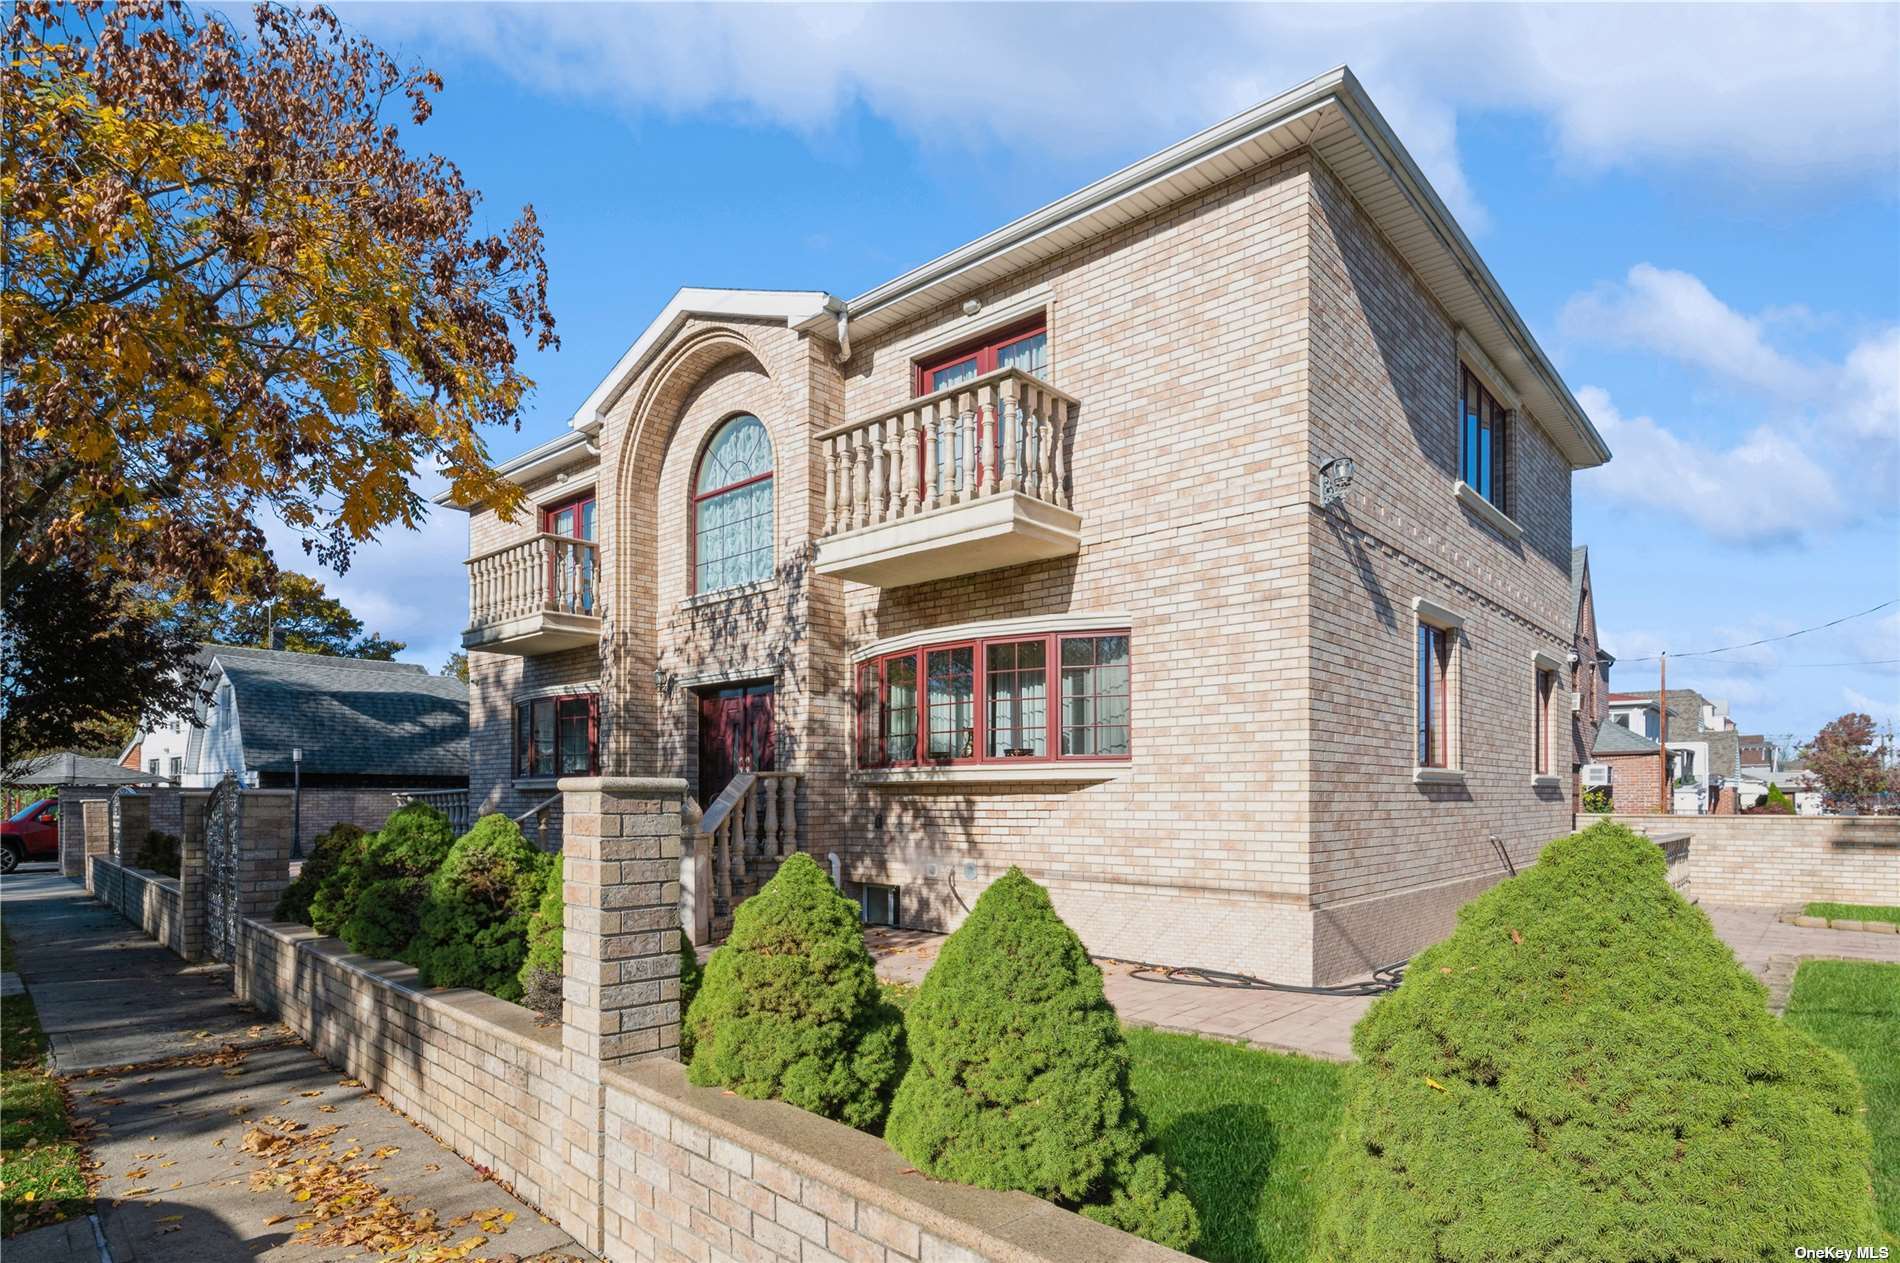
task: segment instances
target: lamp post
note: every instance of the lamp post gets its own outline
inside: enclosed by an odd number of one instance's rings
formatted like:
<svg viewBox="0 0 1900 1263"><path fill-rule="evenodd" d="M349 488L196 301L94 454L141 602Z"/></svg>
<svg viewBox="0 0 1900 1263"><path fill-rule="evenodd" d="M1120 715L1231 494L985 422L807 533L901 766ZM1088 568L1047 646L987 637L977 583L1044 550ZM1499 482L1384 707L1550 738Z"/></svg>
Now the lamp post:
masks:
<svg viewBox="0 0 1900 1263"><path fill-rule="evenodd" d="M290 857L294 860L303 858L301 843L300 813L301 801L301 766L303 754L301 747L293 747L292 753L293 769L293 839Z"/></svg>

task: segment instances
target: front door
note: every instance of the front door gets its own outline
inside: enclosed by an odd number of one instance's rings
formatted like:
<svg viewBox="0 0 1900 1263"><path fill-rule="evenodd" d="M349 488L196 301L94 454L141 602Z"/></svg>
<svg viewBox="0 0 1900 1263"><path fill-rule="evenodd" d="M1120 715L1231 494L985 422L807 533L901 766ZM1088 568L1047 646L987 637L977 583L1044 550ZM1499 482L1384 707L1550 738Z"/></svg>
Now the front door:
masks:
<svg viewBox="0 0 1900 1263"><path fill-rule="evenodd" d="M774 685L768 682L722 686L705 690L699 693L699 803L708 809L738 771L775 771L774 708Z"/></svg>

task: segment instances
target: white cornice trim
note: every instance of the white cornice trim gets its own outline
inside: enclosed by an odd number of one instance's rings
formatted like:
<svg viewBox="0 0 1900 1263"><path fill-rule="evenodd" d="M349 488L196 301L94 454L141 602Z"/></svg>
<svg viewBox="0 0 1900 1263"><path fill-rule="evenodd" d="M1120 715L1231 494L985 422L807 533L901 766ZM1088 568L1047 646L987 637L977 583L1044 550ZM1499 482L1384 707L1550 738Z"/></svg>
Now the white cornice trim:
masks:
<svg viewBox="0 0 1900 1263"><path fill-rule="evenodd" d="M855 664L866 659L930 644L1015 635L1030 635L1038 633L1069 633L1107 629L1133 628L1133 618L1125 612L1084 612L978 621L930 628L886 638L854 651L850 660Z"/></svg>
<svg viewBox="0 0 1900 1263"><path fill-rule="evenodd" d="M1442 629L1453 631L1461 630L1466 620L1464 615L1427 598L1419 597L1412 602L1412 608L1415 615L1419 620Z"/></svg>

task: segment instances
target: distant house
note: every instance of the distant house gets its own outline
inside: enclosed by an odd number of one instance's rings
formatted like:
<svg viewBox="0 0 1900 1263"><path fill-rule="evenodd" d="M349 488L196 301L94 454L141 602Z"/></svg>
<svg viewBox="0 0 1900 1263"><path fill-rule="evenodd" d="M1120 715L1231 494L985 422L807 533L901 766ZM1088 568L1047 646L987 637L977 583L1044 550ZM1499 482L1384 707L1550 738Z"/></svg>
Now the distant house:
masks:
<svg viewBox="0 0 1900 1263"><path fill-rule="evenodd" d="M1593 581L1590 574L1588 548L1580 545L1571 549L1571 606L1573 613L1573 647L1571 658L1573 773L1592 760L1598 730L1608 720L1609 672L1615 657L1602 649L1598 641Z"/></svg>
<svg viewBox="0 0 1900 1263"><path fill-rule="evenodd" d="M301 781L306 786L461 788L467 785L468 749L467 687L456 678L432 675L419 665L266 650L217 647L209 654L204 677L204 702L184 758L193 783L211 786L229 772L246 784L261 787L288 786L293 780L293 750L302 750Z"/></svg>
<svg viewBox="0 0 1900 1263"><path fill-rule="evenodd" d="M1608 699L1612 722L1654 742L1661 734L1669 750L1671 776L1678 789L1673 809L1680 813L1731 812L1737 808L1737 793L1742 777L1740 733L1728 713L1728 702L1709 699L1693 689L1671 689L1667 692L1668 720L1666 735L1660 733L1660 713L1656 690L1612 693Z"/></svg>
<svg viewBox="0 0 1900 1263"><path fill-rule="evenodd" d="M1600 726L1595 735L1590 763L1583 771L1584 789L1608 789L1613 810L1635 813L1649 813L1661 810L1661 747L1655 740L1621 722L1610 722Z"/></svg>
<svg viewBox="0 0 1900 1263"><path fill-rule="evenodd" d="M468 709L466 686L457 678L432 675L419 665L206 644L198 657L202 698L191 715L137 734L133 742L145 760L186 788L211 788L228 773L250 787L288 787L295 780L293 751L302 751L301 784L306 788L461 789L467 785Z"/></svg>

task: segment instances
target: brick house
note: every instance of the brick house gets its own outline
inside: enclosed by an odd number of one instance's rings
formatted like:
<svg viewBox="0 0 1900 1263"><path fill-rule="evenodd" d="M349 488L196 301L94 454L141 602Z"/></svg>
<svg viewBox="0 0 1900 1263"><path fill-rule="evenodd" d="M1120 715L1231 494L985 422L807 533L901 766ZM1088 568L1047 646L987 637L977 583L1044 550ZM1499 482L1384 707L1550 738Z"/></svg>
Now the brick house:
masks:
<svg viewBox="0 0 1900 1263"><path fill-rule="evenodd" d="M1289 981L1336 980L1405 956L1448 931L1455 908L1571 826L1561 681L1576 640L1571 581L1571 472L1608 460L1609 452L1472 247L1348 70L1317 78L849 301L823 293L682 289L578 408L567 433L503 465L535 507L513 522L470 511L471 792L476 810L522 811L574 774L684 776L700 807L693 904L718 919L794 845L829 863L870 919L945 929L1011 864L1043 883L1094 952L1127 958L1231 968Z"/></svg>

